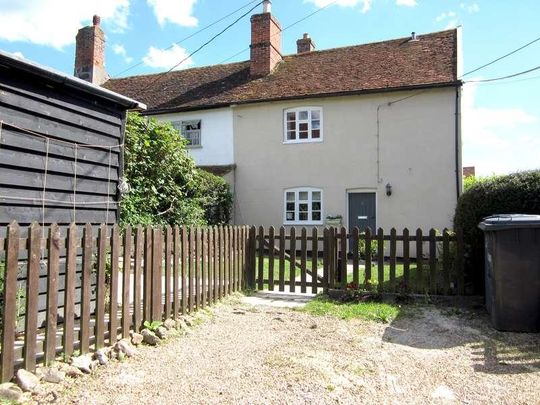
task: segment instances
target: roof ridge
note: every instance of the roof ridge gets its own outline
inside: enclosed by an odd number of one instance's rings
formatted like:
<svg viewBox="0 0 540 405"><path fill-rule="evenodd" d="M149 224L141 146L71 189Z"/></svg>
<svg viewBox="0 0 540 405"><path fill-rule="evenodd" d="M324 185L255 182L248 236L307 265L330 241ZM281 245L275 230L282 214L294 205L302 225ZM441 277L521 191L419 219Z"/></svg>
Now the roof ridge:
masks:
<svg viewBox="0 0 540 405"><path fill-rule="evenodd" d="M282 56L287 57L306 56L311 54L320 53L330 52L338 50L342 50L350 48L357 48L370 45L375 45L385 43L389 43L408 40L410 36L403 37L385 40L376 41L353 45L340 46L336 47L310 51L311 52L299 53L294 53ZM430 32L426 34L417 34L417 38L432 36L446 32L457 31L457 28L452 28L438 31Z"/></svg>

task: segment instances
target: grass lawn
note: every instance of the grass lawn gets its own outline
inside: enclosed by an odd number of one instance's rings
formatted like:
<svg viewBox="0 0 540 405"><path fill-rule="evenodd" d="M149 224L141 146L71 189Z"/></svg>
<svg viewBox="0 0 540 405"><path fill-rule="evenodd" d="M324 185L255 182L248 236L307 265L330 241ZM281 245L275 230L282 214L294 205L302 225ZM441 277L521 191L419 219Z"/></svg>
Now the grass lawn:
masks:
<svg viewBox="0 0 540 405"><path fill-rule="evenodd" d="M419 286L420 276L417 269L416 263L411 263L409 269L409 285L412 292L424 292ZM395 278L395 286L398 291L404 280L404 267L402 263L396 263ZM390 278L390 266L387 262L384 266L384 287L385 291L390 291L391 287ZM263 279L268 281L270 272L269 267L269 261L268 257L264 257L263 262ZM376 263L372 265L371 274L371 280L374 285L378 285L378 268ZM274 258L273 274L275 284L278 284L279 278L279 260ZM290 280L290 261L285 259L284 274L285 283ZM360 287L365 283L365 269L360 267L358 273ZM429 273L429 266L424 262L422 278L427 284ZM437 280L439 286L442 282L442 266L438 264L437 273ZM347 283L354 282L354 276L352 272L347 275ZM256 268L256 281L259 277L259 263L257 259ZM311 268L311 259L309 257L306 265L308 272ZM296 266L295 273L295 278L300 277L300 269ZM320 258L317 263L320 270L323 266L323 262ZM264 283L265 289L269 284Z"/></svg>
<svg viewBox="0 0 540 405"><path fill-rule="evenodd" d="M422 274L421 276L415 263L411 263L409 269L409 286L411 291L422 292L424 291L418 286L428 283L430 270L428 265L424 264L422 268ZM404 267L402 263L397 263L395 271L395 283L396 289L398 292L404 281ZM391 291L390 274L390 264L384 264L384 281L383 285L385 291ZM374 285L378 284L378 268L376 264L371 267L371 280ZM442 271L442 265L438 264L436 274L437 285L442 285L443 276ZM365 268L359 268L359 283L361 287L365 281ZM347 275L347 282L349 283L354 281L354 276L352 273Z"/></svg>
<svg viewBox="0 0 540 405"><path fill-rule="evenodd" d="M347 320L349 319L358 318L386 323L390 323L399 315L402 308L397 305L378 302L362 302L358 303L352 302L342 302L331 299L325 295L320 295L306 304L301 310L316 316L332 316Z"/></svg>

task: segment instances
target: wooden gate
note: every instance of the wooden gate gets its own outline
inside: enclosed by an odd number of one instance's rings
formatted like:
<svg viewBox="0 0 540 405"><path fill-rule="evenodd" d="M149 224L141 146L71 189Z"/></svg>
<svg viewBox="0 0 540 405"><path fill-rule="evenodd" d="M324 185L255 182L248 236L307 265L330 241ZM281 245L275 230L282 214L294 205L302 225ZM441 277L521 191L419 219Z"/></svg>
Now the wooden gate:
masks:
<svg viewBox="0 0 540 405"><path fill-rule="evenodd" d="M267 228L250 227L248 265L246 276L247 285L256 290L283 291L305 293L316 293L325 292L329 289L362 289L384 293L407 293L453 295L463 295L464 288L461 235L456 235L446 229L441 233L432 228L426 235L420 228L412 235L406 227L400 235L393 227L387 235L381 227L374 234L368 227L363 233L356 227L349 234L345 228L325 228L321 231L315 227L309 230L291 227L287 233L283 226L276 232L274 227Z"/></svg>

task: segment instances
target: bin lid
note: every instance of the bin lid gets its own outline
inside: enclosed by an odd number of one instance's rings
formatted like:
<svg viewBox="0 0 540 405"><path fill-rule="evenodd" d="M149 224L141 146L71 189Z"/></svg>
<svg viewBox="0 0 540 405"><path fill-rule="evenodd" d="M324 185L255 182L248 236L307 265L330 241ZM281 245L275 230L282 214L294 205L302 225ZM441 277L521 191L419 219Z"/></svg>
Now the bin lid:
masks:
<svg viewBox="0 0 540 405"><path fill-rule="evenodd" d="M524 228L540 228L540 215L511 214L502 214L500 215L495 215L484 218L478 227L484 231L490 231L511 229Z"/></svg>

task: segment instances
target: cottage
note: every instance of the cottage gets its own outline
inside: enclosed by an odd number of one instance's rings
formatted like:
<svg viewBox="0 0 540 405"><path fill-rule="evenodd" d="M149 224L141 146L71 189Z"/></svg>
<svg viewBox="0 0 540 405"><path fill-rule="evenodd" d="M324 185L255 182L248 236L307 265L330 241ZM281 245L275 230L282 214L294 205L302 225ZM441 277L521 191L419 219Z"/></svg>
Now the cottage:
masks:
<svg viewBox="0 0 540 405"><path fill-rule="evenodd" d="M221 174L229 181L234 191L234 222L266 225L315 226L342 224L347 227L423 227L450 227L453 213L461 188L461 132L460 29L456 29L355 46L316 51L314 42L307 33L297 41L298 54L283 55L281 49L281 26L270 10L270 1L265 1L263 13L251 16L251 56L249 61L189 69L159 75L144 75L108 80L103 86L119 93L142 100L149 106L146 115L170 122L189 140L191 153L199 166Z"/></svg>

